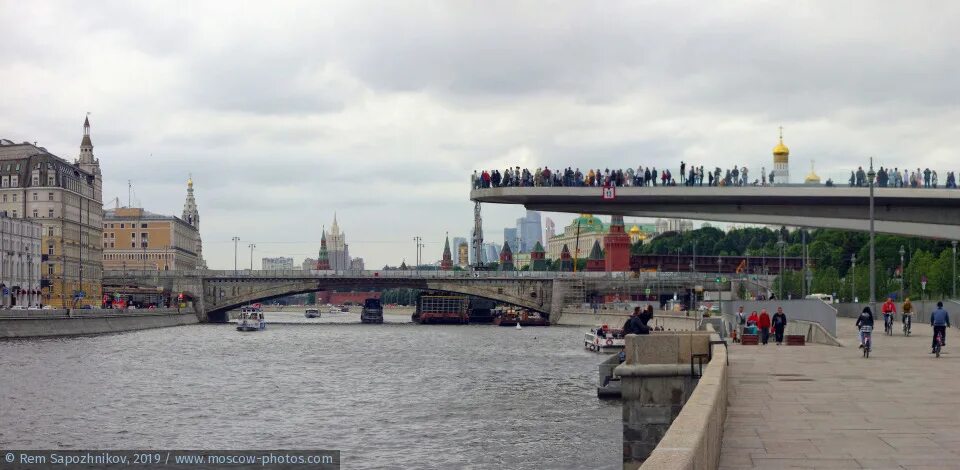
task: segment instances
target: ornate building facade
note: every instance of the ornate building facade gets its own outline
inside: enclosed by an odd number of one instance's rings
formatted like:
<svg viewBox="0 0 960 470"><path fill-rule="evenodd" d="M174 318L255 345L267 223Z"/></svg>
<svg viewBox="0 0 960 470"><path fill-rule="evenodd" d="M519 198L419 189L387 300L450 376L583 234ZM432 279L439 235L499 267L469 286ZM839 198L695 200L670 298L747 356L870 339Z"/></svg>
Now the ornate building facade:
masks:
<svg viewBox="0 0 960 470"><path fill-rule="evenodd" d="M156 214L140 208L121 207L104 211L103 234L103 269L118 270L189 270L202 269L202 260L196 250L199 245L199 233L194 225L174 216Z"/></svg>
<svg viewBox="0 0 960 470"><path fill-rule="evenodd" d="M9 140L0 140L0 211L6 211L10 218L30 218L41 224L41 302L55 307L92 305L99 306L101 301L103 260L102 245L103 231L102 176L98 159L94 158L89 119L85 119L79 157L72 163L30 143L16 144Z"/></svg>

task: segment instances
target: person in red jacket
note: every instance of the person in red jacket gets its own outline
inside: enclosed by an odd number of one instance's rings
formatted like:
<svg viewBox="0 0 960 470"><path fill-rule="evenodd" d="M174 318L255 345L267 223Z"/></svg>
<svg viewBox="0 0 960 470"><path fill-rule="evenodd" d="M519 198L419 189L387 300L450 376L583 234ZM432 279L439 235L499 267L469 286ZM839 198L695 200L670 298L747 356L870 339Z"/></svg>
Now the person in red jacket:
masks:
<svg viewBox="0 0 960 470"><path fill-rule="evenodd" d="M893 298L888 297L885 303L881 306L881 311L883 315L885 328L885 332L892 334L893 317L896 313L896 307L892 299Z"/></svg>
<svg viewBox="0 0 960 470"><path fill-rule="evenodd" d="M771 325L771 321L770 317L765 309L762 309L759 318L758 323L758 327L760 331L761 339L762 344L766 345L768 343L769 335L769 329Z"/></svg>

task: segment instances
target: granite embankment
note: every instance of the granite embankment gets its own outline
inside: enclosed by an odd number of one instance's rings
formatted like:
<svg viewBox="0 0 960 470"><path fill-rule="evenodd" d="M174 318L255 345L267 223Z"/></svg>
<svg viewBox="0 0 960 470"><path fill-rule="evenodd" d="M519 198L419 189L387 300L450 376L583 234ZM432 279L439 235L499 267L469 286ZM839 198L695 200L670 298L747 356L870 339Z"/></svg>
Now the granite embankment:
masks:
<svg viewBox="0 0 960 470"><path fill-rule="evenodd" d="M191 310L182 310L182 314L175 309L145 310L73 310L8 310L0 311L0 339L16 339L73 336L111 333L194 324L199 322L197 315Z"/></svg>

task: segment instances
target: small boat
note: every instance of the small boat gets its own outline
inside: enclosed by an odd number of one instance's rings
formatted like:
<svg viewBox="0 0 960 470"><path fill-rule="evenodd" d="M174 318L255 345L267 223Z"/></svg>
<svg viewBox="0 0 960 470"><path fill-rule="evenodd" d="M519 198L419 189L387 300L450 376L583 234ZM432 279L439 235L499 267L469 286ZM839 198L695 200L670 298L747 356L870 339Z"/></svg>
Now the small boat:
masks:
<svg viewBox="0 0 960 470"><path fill-rule="evenodd" d="M305 310L305 317L308 318L319 318L321 315L319 309L313 308L309 308Z"/></svg>
<svg viewBox="0 0 960 470"><path fill-rule="evenodd" d="M259 305L254 306L243 307L237 321L237 331L261 331L265 329L266 325L263 313Z"/></svg>
<svg viewBox="0 0 960 470"><path fill-rule="evenodd" d="M495 317L493 321L495 325L508 327L509 326L516 326L520 327L527 326L549 326L549 320L537 312L525 309L516 310L514 309L508 309L500 312Z"/></svg>
<svg viewBox="0 0 960 470"><path fill-rule="evenodd" d="M585 349L601 353L618 351L623 349L625 345L625 340L622 330L618 329L612 329L604 325L603 326L592 328L589 332L585 334L584 343Z"/></svg>

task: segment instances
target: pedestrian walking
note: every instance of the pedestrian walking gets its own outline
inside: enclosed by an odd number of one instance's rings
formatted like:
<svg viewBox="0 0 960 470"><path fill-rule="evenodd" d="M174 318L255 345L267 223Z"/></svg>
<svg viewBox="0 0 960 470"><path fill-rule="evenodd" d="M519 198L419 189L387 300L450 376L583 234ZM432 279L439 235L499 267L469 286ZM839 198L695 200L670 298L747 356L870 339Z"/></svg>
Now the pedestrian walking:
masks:
<svg viewBox="0 0 960 470"><path fill-rule="evenodd" d="M762 345L768 344L770 329L771 325L771 321L770 317L765 309L762 309L758 321L758 327L760 331Z"/></svg>
<svg viewBox="0 0 960 470"><path fill-rule="evenodd" d="M775 341L777 345L781 345L783 341L784 334L785 328L787 324L787 319L785 315L781 306L778 306L777 311L772 318L772 325L774 329L775 335Z"/></svg>

